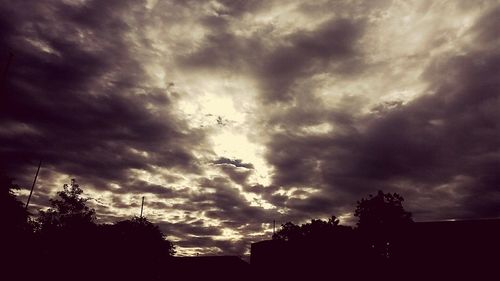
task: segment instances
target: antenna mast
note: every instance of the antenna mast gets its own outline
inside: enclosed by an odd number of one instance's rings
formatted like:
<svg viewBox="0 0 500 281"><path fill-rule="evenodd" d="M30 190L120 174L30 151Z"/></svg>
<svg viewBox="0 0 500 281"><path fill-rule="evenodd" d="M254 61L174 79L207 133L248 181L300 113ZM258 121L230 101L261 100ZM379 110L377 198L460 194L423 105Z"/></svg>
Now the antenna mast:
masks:
<svg viewBox="0 0 500 281"><path fill-rule="evenodd" d="M141 219L143 217L143 213L144 199L144 195L142 198L141 210L140 215Z"/></svg>
<svg viewBox="0 0 500 281"><path fill-rule="evenodd" d="M30 193L25 206L25 210L27 210L29 205L32 194L35 186L36 182L40 169L42 161L40 159L37 171L32 185Z"/></svg>

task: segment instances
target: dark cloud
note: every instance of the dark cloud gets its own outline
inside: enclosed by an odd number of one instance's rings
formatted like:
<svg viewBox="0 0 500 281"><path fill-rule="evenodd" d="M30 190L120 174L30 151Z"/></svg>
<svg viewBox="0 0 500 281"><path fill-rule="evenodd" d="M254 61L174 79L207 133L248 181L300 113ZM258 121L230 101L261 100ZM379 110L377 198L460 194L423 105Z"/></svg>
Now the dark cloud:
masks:
<svg viewBox="0 0 500 281"><path fill-rule="evenodd" d="M217 165L225 164L232 165L232 166L245 168L248 169L254 169L254 168L253 164L249 163L244 163L243 160L239 159L231 159L223 157L220 158L212 162Z"/></svg>
<svg viewBox="0 0 500 281"><path fill-rule="evenodd" d="M208 237L194 237L187 240L181 240L175 243L178 245L187 248L201 249L206 248L210 250L204 254L213 255L234 255L239 256L243 258L248 258L248 256L250 249L249 245L253 242L260 241L266 239L270 237L270 235L262 236L249 238L245 238L232 240L216 240L212 238Z"/></svg>
<svg viewBox="0 0 500 281"><path fill-rule="evenodd" d="M4 66L10 52L15 54L0 95L0 170L15 176L22 187L29 187L39 159L44 161L32 207L46 207L65 176L77 178L93 198L89 201L104 223L123 219L123 213L136 214L140 208L140 197L146 196L146 211L179 246L206 253L241 254L247 252L250 242L269 238L271 222L302 221L353 212L357 200L379 190L401 193L406 199L405 206L420 220L452 218L500 217L499 201L500 139L499 131L500 47L498 28L499 8L477 10L482 16L468 29L441 37L441 29L423 50L412 51L414 42L376 41L410 29L386 10L402 6L394 1L321 1L283 4L278 1L158 1L150 11L144 2L115 0L65 4L70 2L45 0L2 3L0 11L0 65ZM230 116L204 114L206 119L218 116L216 129L231 132L239 130L251 132L251 141L265 146L265 157L272 173L271 184L252 182L261 167L232 156L221 157L212 151L209 129L198 129L180 114L179 103L185 91L193 99L206 91L190 76L193 72L196 77L207 74L206 83L222 84L245 115L245 124L235 125ZM373 100L372 96L386 96L372 91L392 91L391 87L371 87L374 79L393 85L410 61L425 71L407 71L415 83L426 83L425 90L418 90L414 99L401 98ZM424 1L414 9L429 16L420 21L410 16L409 26L423 25L422 31L434 23L428 19L436 16L433 4ZM153 63L166 72L164 87L154 80L157 70L150 68ZM225 86L234 75L249 85L249 89ZM297 17L293 24L273 15L281 10ZM174 81L182 90L172 92L170 75L183 82ZM457 12L474 8L469 4L457 4ZM226 228L239 234L234 237L224 237ZM215 81L212 73L223 74L223 81ZM249 95L253 105L242 104ZM400 64L400 53L409 55ZM389 25L385 34L379 23ZM347 87L338 91L336 83ZM216 86L205 92L218 92ZM395 55L398 63L391 67ZM351 94L362 89L360 96Z"/></svg>
<svg viewBox="0 0 500 281"><path fill-rule="evenodd" d="M223 165L220 168L221 171L229 177L232 181L241 185L243 185L247 182L250 175L251 175L252 171L247 169L234 167L235 166Z"/></svg>
<svg viewBox="0 0 500 281"><path fill-rule="evenodd" d="M489 48L495 48L498 44L498 40L499 32L497 28L495 28L500 22L499 16L500 14L500 8L497 7L487 12L483 17L482 16L479 20L471 30L475 39L482 43L481 47L489 49ZM491 49L492 52L495 49Z"/></svg>
<svg viewBox="0 0 500 281"><path fill-rule="evenodd" d="M231 159L223 157L211 162L219 167L218 168L234 182L240 185L246 185L248 179L253 172L254 166L252 163L245 163L240 159Z"/></svg>
<svg viewBox="0 0 500 281"><path fill-rule="evenodd" d="M256 237L245 236L237 239L228 238L224 240L216 239L211 236L222 235L222 229L226 228L234 230L245 235L256 232L261 233L266 230L262 228L262 224L268 224L274 219L280 216L273 210L266 210L260 207L250 205L250 204L235 187L231 186L231 181L225 178L219 177L210 179L206 178L200 179L200 186L204 188L212 190L214 192L196 193L192 193L187 204L180 204L175 207L179 210L193 210L191 211L203 210L204 215L207 219L182 224L176 223L172 224L164 222L160 222L162 229L173 236L182 237L182 239L176 243L183 248L195 248L217 249L213 250L205 251L205 254L223 254L241 255L248 252L250 243L271 237L269 233L260 235ZM222 221L221 226L206 226L213 220Z"/></svg>
<svg viewBox="0 0 500 281"><path fill-rule="evenodd" d="M143 195L151 194L163 199L173 198L182 195L186 194L187 190L186 188L182 189L175 189L165 186L150 183L145 181L139 180L133 180L129 183L124 183L120 184L118 188L110 189L114 194L145 194Z"/></svg>
<svg viewBox="0 0 500 281"><path fill-rule="evenodd" d="M164 233L168 233L169 235L181 237L201 237L221 235L223 231L219 227L211 226L204 226L202 221L194 221L196 222L182 223L176 223L160 222L158 223L160 227Z"/></svg>
<svg viewBox="0 0 500 281"><path fill-rule="evenodd" d="M260 0L251 0L247 1L243 0L235 0L237 1L229 0L222 0L217 2L223 5L223 7L218 9L220 15L228 15L236 17L243 15L245 13L253 12L262 7L264 1Z"/></svg>
<svg viewBox="0 0 500 281"><path fill-rule="evenodd" d="M273 38L272 29L259 29L250 36L237 35L230 31L227 19L212 16L205 19L209 24L210 28L202 43L195 52L179 56L181 64L191 67L203 69L214 69L237 71L253 76L260 84L262 100L266 102L289 101L293 98L293 86L301 79L317 73L326 72L347 75L361 71L363 63L358 46L358 42L364 32L365 21L360 19L342 18L333 17L312 30L301 29L283 38ZM269 39L273 44L269 44Z"/></svg>
<svg viewBox="0 0 500 281"><path fill-rule="evenodd" d="M126 37L132 28L127 21L127 14L132 10L130 1L90 1L80 7L49 1L42 1L32 5L24 2L14 3L3 7L2 41L0 53L5 56L11 50L15 55L5 87L7 91L2 98L1 125L12 128L8 134L1 134L2 150L2 168L22 176L23 168L39 159L43 160L45 168L95 181L97 187L106 188L106 181L122 181L128 178L129 169L151 170L153 166L178 169L190 173L198 173L201 169L192 153L204 140L203 132L189 129L186 124L169 111L173 98L163 89L148 86L148 79L141 63L135 56L132 39Z"/></svg>
<svg viewBox="0 0 500 281"><path fill-rule="evenodd" d="M204 212L208 218L218 219L226 221L230 221L238 223L242 225L246 223L263 223L271 221L275 211L273 210L266 210L257 206L251 206L250 204L240 192L237 188L231 185L231 181L226 178L220 177L209 179L205 178L200 181L200 186L213 189L214 193L205 193L193 196L190 202L208 202L212 204L213 208Z"/></svg>
<svg viewBox="0 0 500 281"><path fill-rule="evenodd" d="M316 29L312 31L308 31L302 30L291 35L286 39L283 47L279 47L262 59L263 63L258 71L259 75L262 79L262 92L264 101L289 101L293 96L293 85L299 79L323 71L328 72L328 66L335 65L340 73L347 72L358 64L356 60L357 53L356 49L358 40L362 34L363 27L363 23L349 19L337 19L335 18L324 23Z"/></svg>
<svg viewBox="0 0 500 281"><path fill-rule="evenodd" d="M398 102L376 113L361 116L351 109L336 108L336 114L340 112L351 117L347 118L350 129L315 135L302 135L290 130L273 134L268 146L267 160L276 168L273 183L286 187L316 187L321 192L304 200L289 199L285 205L296 211L327 214L339 207L350 206L352 211L356 200L380 189L399 192L406 196L408 203L419 219L442 219L446 218L495 217L500 216L497 202L500 180L495 171L500 170L500 158L498 152L500 146L499 113L499 95L500 53L492 45L498 46L498 40L493 41L495 31L483 29L498 18L498 9L483 17L471 30L476 43L465 55L443 55L427 68L422 77L429 82L428 93L404 105ZM289 120L306 120L312 113L293 109L283 111L284 117L273 121L285 128L294 126ZM343 122L329 120L334 128ZM438 191L445 188L445 193Z"/></svg>
<svg viewBox="0 0 500 281"><path fill-rule="evenodd" d="M226 20L218 18L210 19L210 25L216 24L221 26L210 31L205 37L203 42L196 52L178 56L178 60L183 66L196 69L200 69L212 71L215 69L221 71L225 71L226 69L242 71L248 71L253 68L254 60L260 60L263 46L257 37L245 37L231 33L228 29Z"/></svg>

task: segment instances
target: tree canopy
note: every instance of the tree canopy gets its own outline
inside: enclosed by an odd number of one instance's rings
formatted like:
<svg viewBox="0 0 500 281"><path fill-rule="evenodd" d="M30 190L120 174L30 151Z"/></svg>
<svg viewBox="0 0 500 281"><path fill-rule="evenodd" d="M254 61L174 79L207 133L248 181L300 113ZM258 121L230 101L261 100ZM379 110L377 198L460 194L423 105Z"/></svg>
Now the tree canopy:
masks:
<svg viewBox="0 0 500 281"><path fill-rule="evenodd" d="M20 270L14 266L23 257L22 253L29 252L32 258L40 262L34 264L30 278L87 280L94 278L98 272L101 279L124 279L164 280L175 267L172 257L175 253L175 248L158 226L144 217L134 217L112 223L98 224L95 210L87 205L90 199L84 196L82 189L74 178L60 190L56 199L50 199L51 208L39 211L35 233L29 226L28 213L13 191L17 187L10 178L0 175L0 207L3 211L2 216L8 227L6 233L11 234L9 239L4 239L4 249L16 249L8 253L12 258L9 265L16 271ZM332 264L337 265L337 274L348 276L358 264L376 264L372 269L377 268L380 261L385 262L392 253L389 245L395 242L400 230L412 222L412 215L403 208L403 197L396 193L384 193L380 190L375 196L371 195L358 201L354 215L359 219L356 229L341 225L338 218L333 216L326 220L314 219L300 225L287 221L272 237L277 251L283 251L281 263L289 265L306 267L311 271L318 267L326 267ZM300 262L306 260L309 268Z"/></svg>
<svg viewBox="0 0 500 281"><path fill-rule="evenodd" d="M50 200L51 205L49 209L40 211L38 216L37 243L41 261L47 260L58 261L58 275L85 280L92 279L94 274L99 273L103 279L123 279L127 280L132 277L135 279L158 280L162 278L162 266L175 252L173 244L167 240L159 227L144 217L135 217L110 224L97 224L96 211L87 205L89 198L85 197L82 189L74 178L70 183L63 185L63 190L57 193L58 198ZM43 277L52 278L51 265L41 262L39 271L44 273ZM83 268L87 269L77 276L73 274L74 268Z"/></svg>
<svg viewBox="0 0 500 281"><path fill-rule="evenodd" d="M56 194L60 197L57 199L49 199L52 207L45 211L40 211L38 221L42 230L46 230L52 228L70 227L79 226L77 227L88 226L94 224L96 219L95 210L87 206L86 203L89 199L82 196L83 191L77 183L75 179L71 179L71 184L63 184L63 190Z"/></svg>
<svg viewBox="0 0 500 281"><path fill-rule="evenodd" d="M411 213L406 211L401 203L405 200L402 196L396 193L384 193L379 190L376 196L370 195L368 199L364 198L357 202L357 206L354 215L359 219L357 224L358 228L371 251L371 253L380 258L381 257L385 259L389 258L393 255L392 246L401 236L402 231L413 222Z"/></svg>
<svg viewBox="0 0 500 281"><path fill-rule="evenodd" d="M326 221L319 219L313 219L309 222L301 225L296 225L292 222L288 222L282 225L280 229L273 235L273 240L292 241L296 241L306 239L310 239L329 238L329 236L334 234L344 227L339 225L339 221L334 215Z"/></svg>
<svg viewBox="0 0 500 281"><path fill-rule="evenodd" d="M357 202L357 206L354 214L359 220L357 224L360 230L368 230L373 231L377 229L382 229L393 228L413 222L411 213L406 211L403 207L402 203L404 199L402 196L396 193L384 193L379 190L376 196L370 195L368 199L363 198Z"/></svg>
<svg viewBox="0 0 500 281"><path fill-rule="evenodd" d="M6 230L13 235L17 235L21 232L29 231L28 214L24 207L22 202L17 199L14 193L14 190L19 189L19 186L13 183L13 179L6 176L0 173L0 212L1 220Z"/></svg>
<svg viewBox="0 0 500 281"><path fill-rule="evenodd" d="M120 221L114 224L116 238L122 242L131 245L135 245L139 248L133 250L140 251L143 249L148 249L150 255L154 256L156 258L163 258L167 256L171 256L175 254L175 247L171 242L165 239L166 238L158 226L152 223L146 217L133 217L132 219ZM154 253L150 251L154 249Z"/></svg>

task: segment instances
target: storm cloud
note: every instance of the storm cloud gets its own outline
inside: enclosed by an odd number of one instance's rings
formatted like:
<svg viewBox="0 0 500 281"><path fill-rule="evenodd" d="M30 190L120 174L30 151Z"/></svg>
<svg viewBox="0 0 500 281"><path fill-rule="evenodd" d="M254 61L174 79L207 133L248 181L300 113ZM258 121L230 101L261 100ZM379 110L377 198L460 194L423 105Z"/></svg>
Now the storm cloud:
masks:
<svg viewBox="0 0 500 281"><path fill-rule="evenodd" d="M343 223L352 223L356 201L380 190L401 193L405 198L405 208L414 213L415 220L431 220L500 217L500 113L500 38L498 29L500 9L496 1L477 1L473 4L456 1L269 1L145 1L47 0L35 1L0 2L0 61L3 73L0 100L0 170L16 178L22 188L19 196L24 201L39 160L43 165L31 209L42 208L63 184L76 177L103 223L138 215L141 197L145 196L145 215L154 222L177 244L179 254L248 254L249 243L269 238L272 221L299 223L312 218L340 217Z"/></svg>

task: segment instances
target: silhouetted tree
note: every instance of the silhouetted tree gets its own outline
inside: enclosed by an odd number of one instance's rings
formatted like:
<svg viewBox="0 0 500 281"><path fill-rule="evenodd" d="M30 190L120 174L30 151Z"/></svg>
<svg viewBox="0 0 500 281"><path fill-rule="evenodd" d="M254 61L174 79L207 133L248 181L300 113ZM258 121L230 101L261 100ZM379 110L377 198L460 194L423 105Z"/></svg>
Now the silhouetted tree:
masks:
<svg viewBox="0 0 500 281"><path fill-rule="evenodd" d="M333 215L328 221L326 221L319 219L312 219L310 223L303 224L301 227L302 231L304 237L312 239L326 239L331 238L331 234L332 235L338 230L339 226L339 220Z"/></svg>
<svg viewBox="0 0 500 281"><path fill-rule="evenodd" d="M287 223L281 225L281 229L280 229L275 233L274 233L272 238L275 240L291 241L299 239L302 237L301 229L300 226L296 225L295 224L291 222L287 222Z"/></svg>
<svg viewBox="0 0 500 281"><path fill-rule="evenodd" d="M14 190L20 188L13 183L13 179L0 173L0 221L1 225L0 236L0 258L2 265L2 269L1 273L4 278L15 274L15 278L19 278L20 270L24 257L31 246L32 234L32 229L29 221L28 214L25 209L23 203L17 200Z"/></svg>
<svg viewBox="0 0 500 281"><path fill-rule="evenodd" d="M18 188L11 179L0 174L0 205L2 229L0 238L0 252L5 270L1 271L2 276L25 280L35 279L48 280L90 280L97 279L126 280L164 280L169 277L172 269L171 257L175 254L175 248L158 227L143 217L137 217L112 224L96 225L96 211L87 205L89 198L83 197L83 191L73 178L69 184L63 184L63 190L57 193L58 197L50 200L51 207L40 211L36 221L36 230L33 234L28 214L22 203L16 199L13 189ZM25 257L38 261L30 265L30 270L21 270L26 266Z"/></svg>
<svg viewBox="0 0 500 281"><path fill-rule="evenodd" d="M1 221L3 225L5 230L13 234L21 232L29 231L28 214L25 209L22 202L17 199L14 193L14 190L19 189L19 186L13 183L13 179L6 176L0 173L0 211Z"/></svg>
<svg viewBox="0 0 500 281"><path fill-rule="evenodd" d="M59 199L49 199L52 207L45 211L40 211L38 221L40 224L41 231L54 228L71 227L78 227L91 225L95 223L96 216L95 215L95 210L87 206L86 202L90 199L82 197L83 190L80 188L75 179L71 179L71 184L63 184L63 191L58 192Z"/></svg>
<svg viewBox="0 0 500 281"><path fill-rule="evenodd" d="M82 196L83 191L77 183L75 179L72 179L70 184L64 184L63 190L57 193L59 198L50 200L51 206L48 210L40 211L38 219L37 239L38 249L42 263L39 264L42 279L49 278L66 279L64 278L77 279L85 279L92 275L95 256L99 254L96 243L98 237L95 210L87 206L86 203L89 199ZM78 271L78 275L73 274ZM56 264L52 263L57 260Z"/></svg>
<svg viewBox="0 0 500 281"><path fill-rule="evenodd" d="M404 228L413 222L411 213L404 210L402 203L404 200L402 196L396 193L384 193L379 190L376 196L369 195L368 199L362 199L357 202L357 206L354 215L359 219L357 224L358 228L375 254L380 257L389 258L391 253L390 246L401 233Z"/></svg>
<svg viewBox="0 0 500 281"><path fill-rule="evenodd" d="M273 239L277 240L290 241L295 241L303 239L314 238L323 238L328 237L334 233L339 227L339 220L333 215L328 221L326 221L319 219L312 219L311 222L303 224L300 226L293 223L289 222L282 224L281 228L273 235Z"/></svg>
<svg viewBox="0 0 500 281"><path fill-rule="evenodd" d="M275 250L273 254L277 256L271 261L275 265L289 266L295 270L281 277L292 278L298 278L297 273L305 278L317 279L323 277L324 271L318 271L318 268L330 267L335 264L335 277L342 278L350 274L350 269L356 254L354 233L351 227L340 225L338 219L334 216L326 220L314 219L299 226L291 222L284 223L280 228L273 236Z"/></svg>
<svg viewBox="0 0 500 281"><path fill-rule="evenodd" d="M157 225L153 224L144 217L135 217L129 220L119 221L112 225L101 225L100 228L102 248L100 250L104 254L98 258L106 264L107 278L118 279L126 278L127 279L136 278L148 280L164 280L166 275L168 277L170 257L174 255L175 251L175 247L170 241L166 240L164 235Z"/></svg>
<svg viewBox="0 0 500 281"><path fill-rule="evenodd" d="M175 255L175 246L169 241L168 241L158 226L152 223L145 217L134 217L131 219L117 222L114 226L117 235L116 239L120 241L138 247L133 250L142 251L146 251L148 254L148 259L154 258L155 259L163 259Z"/></svg>

